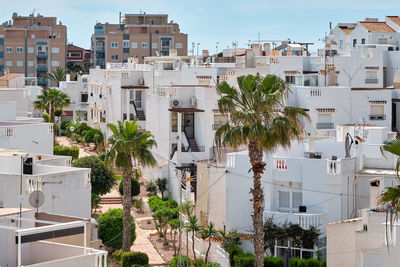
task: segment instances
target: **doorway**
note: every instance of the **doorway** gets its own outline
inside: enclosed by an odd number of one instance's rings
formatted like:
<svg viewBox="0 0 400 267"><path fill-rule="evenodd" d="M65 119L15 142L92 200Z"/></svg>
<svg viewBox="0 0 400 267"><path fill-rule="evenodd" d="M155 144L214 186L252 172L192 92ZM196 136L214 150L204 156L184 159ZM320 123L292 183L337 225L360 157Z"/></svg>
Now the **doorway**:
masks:
<svg viewBox="0 0 400 267"><path fill-rule="evenodd" d="M184 131L186 135L187 139L194 139L194 113L184 113Z"/></svg>

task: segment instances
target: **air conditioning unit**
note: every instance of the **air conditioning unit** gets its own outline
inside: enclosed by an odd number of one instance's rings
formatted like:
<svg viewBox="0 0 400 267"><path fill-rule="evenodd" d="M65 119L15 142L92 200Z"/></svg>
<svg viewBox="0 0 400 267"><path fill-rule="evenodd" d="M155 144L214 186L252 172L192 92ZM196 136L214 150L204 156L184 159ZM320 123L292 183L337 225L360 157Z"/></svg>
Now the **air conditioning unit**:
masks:
<svg viewBox="0 0 400 267"><path fill-rule="evenodd" d="M174 107L179 107L180 105L180 101L176 99L172 99L174 100L171 100L171 106Z"/></svg>
<svg viewBox="0 0 400 267"><path fill-rule="evenodd" d="M190 100L190 103L191 107L196 107L197 105L197 99L194 97L193 96Z"/></svg>

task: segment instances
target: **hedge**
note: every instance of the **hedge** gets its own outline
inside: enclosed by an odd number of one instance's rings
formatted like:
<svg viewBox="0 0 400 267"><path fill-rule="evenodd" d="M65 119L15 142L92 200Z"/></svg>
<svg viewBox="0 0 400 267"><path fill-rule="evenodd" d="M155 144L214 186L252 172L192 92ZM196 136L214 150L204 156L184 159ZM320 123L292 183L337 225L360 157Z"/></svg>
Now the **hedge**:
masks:
<svg viewBox="0 0 400 267"><path fill-rule="evenodd" d="M178 267L179 255L176 255L169 263L169 267ZM189 266L191 265L191 261L190 259L188 260L186 256L182 256L183 266L187 266L188 265L187 263L189 262Z"/></svg>
<svg viewBox="0 0 400 267"><path fill-rule="evenodd" d="M70 123L71 125L71 121L62 121L60 129L61 127L62 130L66 130L68 127Z"/></svg>
<svg viewBox="0 0 400 267"><path fill-rule="evenodd" d="M132 197L136 196L140 194L140 184L138 180L134 178L132 178L131 181L131 195ZM122 197L123 195L123 180L122 180L119 185L119 192Z"/></svg>
<svg viewBox="0 0 400 267"><path fill-rule="evenodd" d="M98 217L99 233L99 238L102 240L103 244L114 249L114 250L122 248L122 241L123 219L123 209L111 209L106 212L102 214ZM131 216L131 245L136 238L135 227L135 222L133 216Z"/></svg>
<svg viewBox="0 0 400 267"><path fill-rule="evenodd" d="M74 160L78 159L79 155L79 148L76 146L69 147L65 146L55 145L53 150L53 154L56 155L71 156L73 160Z"/></svg>
<svg viewBox="0 0 400 267"><path fill-rule="evenodd" d="M231 266L234 266L235 262L234 256L235 257L236 255L240 255L244 254L244 253L243 249L236 245L233 245L228 248L229 260Z"/></svg>
<svg viewBox="0 0 400 267"><path fill-rule="evenodd" d="M85 142L88 143L102 143L104 140L104 136L103 134L100 130L96 129L92 129L94 128L87 130L85 135L84 138ZM97 138L97 140L95 139ZM97 134L97 137L96 136Z"/></svg>
<svg viewBox="0 0 400 267"><path fill-rule="evenodd" d="M122 254L121 259L121 267L130 267L134 265L145 266L143 265L148 265L149 261L148 255L144 253L138 252L126 252Z"/></svg>
<svg viewBox="0 0 400 267"><path fill-rule="evenodd" d="M290 260L290 266L293 267L325 267L326 265L326 260L321 260L321 261L312 258L308 259L293 258L291 259Z"/></svg>

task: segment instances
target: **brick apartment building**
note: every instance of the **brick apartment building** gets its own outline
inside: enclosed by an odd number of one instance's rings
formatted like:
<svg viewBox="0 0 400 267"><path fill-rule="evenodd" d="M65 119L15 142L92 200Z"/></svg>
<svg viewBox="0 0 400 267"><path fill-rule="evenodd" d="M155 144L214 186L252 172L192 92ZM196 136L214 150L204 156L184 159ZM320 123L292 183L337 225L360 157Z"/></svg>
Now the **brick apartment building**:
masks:
<svg viewBox="0 0 400 267"><path fill-rule="evenodd" d="M45 17L39 14L26 16L20 16L16 13L14 13L11 20L3 23L0 27L0 74L9 73L21 73L28 77L37 77L38 84L46 87L50 85L55 85L50 80L45 78L46 73L50 72L60 66L65 68L66 60L67 27L60 22L57 23L57 17Z"/></svg>
<svg viewBox="0 0 400 267"><path fill-rule="evenodd" d="M83 73L89 73L89 70L91 66L91 51L78 46L72 44L68 44L67 47L67 67L68 69L73 71L74 65L79 65L81 68Z"/></svg>
<svg viewBox="0 0 400 267"><path fill-rule="evenodd" d="M94 33L92 37L93 64L104 68L107 62L116 63L127 62L128 57L134 57L138 58L140 63L144 62L144 57L149 56L164 55L168 55L170 49L175 48L179 56L187 56L187 34L181 33L178 24L172 21L168 22L168 15L164 14L147 14L126 14L122 17L120 13L120 24L97 23L94 28Z"/></svg>

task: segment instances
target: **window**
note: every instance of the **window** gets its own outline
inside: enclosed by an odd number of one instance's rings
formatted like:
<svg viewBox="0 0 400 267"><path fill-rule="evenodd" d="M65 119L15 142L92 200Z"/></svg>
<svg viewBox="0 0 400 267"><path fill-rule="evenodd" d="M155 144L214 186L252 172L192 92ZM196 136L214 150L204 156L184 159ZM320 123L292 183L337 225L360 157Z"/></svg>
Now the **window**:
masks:
<svg viewBox="0 0 400 267"><path fill-rule="evenodd" d="M183 44L181 43L176 43L175 46L176 49L182 49L183 48Z"/></svg>
<svg viewBox="0 0 400 267"><path fill-rule="evenodd" d="M142 92L139 90L130 90L129 94L130 96L130 103L132 104L134 103L136 107L137 108L141 109L142 107Z"/></svg>
<svg viewBox="0 0 400 267"><path fill-rule="evenodd" d="M157 49L158 49L158 43L154 42L153 44L152 42L152 48Z"/></svg>
<svg viewBox="0 0 400 267"><path fill-rule="evenodd" d="M16 62L16 66L21 67L23 66L23 61L21 60L19 60Z"/></svg>
<svg viewBox="0 0 400 267"><path fill-rule="evenodd" d="M23 48L21 47L17 47L16 49L16 53L23 53Z"/></svg>
<svg viewBox="0 0 400 267"><path fill-rule="evenodd" d="M138 43L136 42L132 42L131 45L132 48L137 48L138 47Z"/></svg>
<svg viewBox="0 0 400 267"><path fill-rule="evenodd" d="M123 48L129 48L129 40L123 40Z"/></svg>
<svg viewBox="0 0 400 267"><path fill-rule="evenodd" d="M302 193L300 192L286 191L278 191L279 203L279 211L288 212L298 212L299 208L302 204Z"/></svg>
<svg viewBox="0 0 400 267"><path fill-rule="evenodd" d="M378 38L378 44L387 44L387 38Z"/></svg>
<svg viewBox="0 0 400 267"><path fill-rule="evenodd" d="M148 43L147 42L143 42L142 44L141 42L141 47L144 48L148 48Z"/></svg>
<svg viewBox="0 0 400 267"><path fill-rule="evenodd" d="M290 84L295 84L295 76L286 76L286 82Z"/></svg>
<svg viewBox="0 0 400 267"><path fill-rule="evenodd" d="M159 30L155 30L155 34L159 34Z"/></svg>
<svg viewBox="0 0 400 267"><path fill-rule="evenodd" d="M385 120L384 107L384 105L382 104L373 104L371 105L370 106L371 112L370 116L370 120Z"/></svg>
<svg viewBox="0 0 400 267"><path fill-rule="evenodd" d="M170 38L162 38L161 41L161 50L165 51L169 51L169 50L172 46L171 47L172 41L172 39Z"/></svg>
<svg viewBox="0 0 400 267"><path fill-rule="evenodd" d="M361 44L365 44L365 38L362 38L361 40Z"/></svg>
<svg viewBox="0 0 400 267"><path fill-rule="evenodd" d="M357 39L353 39L353 47L355 47L357 43Z"/></svg>
<svg viewBox="0 0 400 267"><path fill-rule="evenodd" d="M12 62L13 61L7 60L6 62L6 66L9 67L11 67L13 65Z"/></svg>
<svg viewBox="0 0 400 267"><path fill-rule="evenodd" d="M342 49L343 49L343 40L340 40L339 44L339 48Z"/></svg>
<svg viewBox="0 0 400 267"><path fill-rule="evenodd" d="M57 47L52 47L51 52L57 54L55 53L59 53L60 49Z"/></svg>
<svg viewBox="0 0 400 267"><path fill-rule="evenodd" d="M119 47L118 42L111 42L111 48L118 48Z"/></svg>
<svg viewBox="0 0 400 267"><path fill-rule="evenodd" d="M111 55L111 60L113 61L117 61L119 58L119 56L117 55Z"/></svg>
<svg viewBox="0 0 400 267"><path fill-rule="evenodd" d="M12 47L6 47L6 53L12 53L13 51Z"/></svg>
<svg viewBox="0 0 400 267"><path fill-rule="evenodd" d="M365 83L370 84L378 83L377 71L371 70L370 71L366 71L366 76Z"/></svg>
<svg viewBox="0 0 400 267"><path fill-rule="evenodd" d="M53 60L52 62L52 66L55 67L61 66L60 65L60 64L58 60Z"/></svg>
<svg viewBox="0 0 400 267"><path fill-rule="evenodd" d="M76 57L80 58L81 57L81 53L77 52L71 52L73 53L69 53L68 56L71 57Z"/></svg>
<svg viewBox="0 0 400 267"><path fill-rule="evenodd" d="M171 115L171 120L172 132L177 132L178 128L178 123L177 112L172 112Z"/></svg>
<svg viewBox="0 0 400 267"><path fill-rule="evenodd" d="M35 39L35 34L31 34L31 39Z"/></svg>
<svg viewBox="0 0 400 267"><path fill-rule="evenodd" d="M34 53L34 47L28 47L28 53Z"/></svg>

